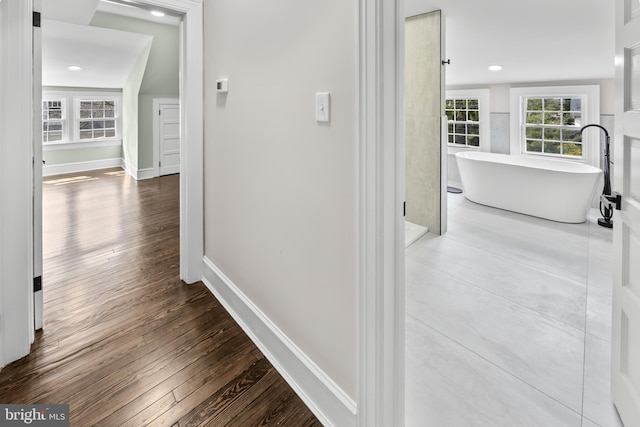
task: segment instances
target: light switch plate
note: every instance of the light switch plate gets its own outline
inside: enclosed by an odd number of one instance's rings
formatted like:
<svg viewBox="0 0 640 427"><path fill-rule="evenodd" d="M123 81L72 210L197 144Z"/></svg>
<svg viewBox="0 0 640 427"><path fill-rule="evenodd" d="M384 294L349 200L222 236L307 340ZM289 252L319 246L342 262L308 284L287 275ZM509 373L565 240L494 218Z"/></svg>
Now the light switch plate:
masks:
<svg viewBox="0 0 640 427"><path fill-rule="evenodd" d="M317 92L316 95L316 122L330 122L330 93L326 92Z"/></svg>

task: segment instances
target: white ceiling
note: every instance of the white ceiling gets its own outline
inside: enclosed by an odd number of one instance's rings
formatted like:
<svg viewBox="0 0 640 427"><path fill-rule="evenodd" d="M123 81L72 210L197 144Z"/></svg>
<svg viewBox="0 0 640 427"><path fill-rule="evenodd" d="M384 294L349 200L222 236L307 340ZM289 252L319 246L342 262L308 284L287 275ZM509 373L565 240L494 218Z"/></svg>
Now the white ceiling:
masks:
<svg viewBox="0 0 640 427"><path fill-rule="evenodd" d="M151 36L50 20L43 20L42 27L43 38L42 51L42 82L44 86L93 87L102 88L122 88L143 50L152 40ZM68 65L78 65L83 68L79 71L68 71Z"/></svg>
<svg viewBox="0 0 640 427"><path fill-rule="evenodd" d="M104 88L122 88L143 50L152 39L152 36L89 26L96 11L118 14L177 26L180 18L169 16L160 18L152 16L149 11L125 5L97 0L44 0L42 4L42 81L44 86L58 86ZM83 68L79 71L68 71L68 65L78 65Z"/></svg>
<svg viewBox="0 0 640 427"><path fill-rule="evenodd" d="M405 0L405 17L439 9L445 14L446 56L452 63L446 66L446 86L610 78L614 78L614 2L610 0L538 0L532 1L502 0ZM503 66L503 71L489 72L488 67L495 64Z"/></svg>
<svg viewBox="0 0 640 427"><path fill-rule="evenodd" d="M614 6L612 0L544 0L526 1L504 0L405 0L405 15L410 16L438 9L445 15L446 40L446 56L452 63L446 66L446 82L449 86L614 78ZM47 29L43 27L43 46L47 59L43 58L43 75L51 76L50 85L63 85L52 81L63 77L59 67L73 63L88 64L87 68L94 70L93 78L84 84L94 87L111 87L122 55L116 53L116 49L126 49L128 43L109 47L104 45L106 39L84 33L76 36L66 31L67 40L59 31L52 40ZM150 16L148 10L96 0L44 0L43 5L43 18L88 25L96 10L153 20L159 19ZM79 73L71 74L67 73L65 85L79 81ZM92 49L87 47L87 42L96 38L103 43L100 48ZM166 15L161 21L175 25L180 20ZM491 72L487 67L494 64L503 65L503 71ZM52 61L64 57L66 61Z"/></svg>

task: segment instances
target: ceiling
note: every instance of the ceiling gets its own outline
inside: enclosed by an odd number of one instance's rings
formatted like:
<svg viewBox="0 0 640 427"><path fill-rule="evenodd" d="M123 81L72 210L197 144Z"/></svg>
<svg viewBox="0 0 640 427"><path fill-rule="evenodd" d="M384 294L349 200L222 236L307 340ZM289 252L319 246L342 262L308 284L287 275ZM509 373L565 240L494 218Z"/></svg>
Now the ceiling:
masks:
<svg viewBox="0 0 640 427"><path fill-rule="evenodd" d="M152 36L89 26L96 11L122 15L170 25L178 25L180 18L173 16L155 17L147 10L111 1L97 0L47 0L42 2L42 82L44 86L58 86L96 88L122 88L141 54L152 39ZM67 68L71 65L79 65L82 69L78 71L72 71Z"/></svg>
<svg viewBox="0 0 640 427"><path fill-rule="evenodd" d="M537 0L528 2L508 0L405 0L405 15L410 16L439 9L445 14L446 44L446 57L452 61L446 67L446 82L448 86L600 79L614 77L614 6L612 1L600 0ZM75 64L94 64L87 66L96 73L82 84L93 87L113 87L115 74L122 73L120 60L125 56L115 53L121 49L140 49L134 35L130 44L121 42L118 46L105 46L108 40L93 27L87 27L86 31L75 35L71 32L72 27L52 35L43 25L43 76L49 85L66 85L80 81L79 74L61 70L60 67ZM135 3L131 0L110 1L106 0L47 0L43 2L43 18L87 26L96 10L178 25L179 18L168 16L161 18L152 17L148 10L121 3ZM103 44L99 49L87 49L87 42L96 39ZM501 65L503 69L497 72L488 71L489 65ZM65 58L64 63L53 58Z"/></svg>
<svg viewBox="0 0 640 427"><path fill-rule="evenodd" d="M529 1L495 0L405 0L405 17L440 9L445 16L446 57L452 61L446 68L446 86L599 79L614 78L614 2L605 0L541 0ZM497 72L488 71L489 65L501 65L503 69Z"/></svg>

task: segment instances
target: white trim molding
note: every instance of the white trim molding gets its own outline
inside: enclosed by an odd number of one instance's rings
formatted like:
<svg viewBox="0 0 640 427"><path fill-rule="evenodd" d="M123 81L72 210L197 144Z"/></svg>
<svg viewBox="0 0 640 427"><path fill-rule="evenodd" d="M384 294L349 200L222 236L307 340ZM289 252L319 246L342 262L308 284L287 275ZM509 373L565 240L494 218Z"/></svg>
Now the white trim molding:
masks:
<svg viewBox="0 0 640 427"><path fill-rule="evenodd" d="M490 109L491 111L490 96L490 89L466 89L461 90L446 90L446 99L462 99L477 98L479 102L480 144L479 147L474 147L451 144L448 143L448 128L446 127L447 140L448 154L454 154L460 151L491 151L491 135L490 131L491 125Z"/></svg>
<svg viewBox="0 0 640 427"><path fill-rule="evenodd" d="M356 403L298 347L227 277L205 256L203 262L203 282L260 350L324 426L348 427L356 425Z"/></svg>
<svg viewBox="0 0 640 427"><path fill-rule="evenodd" d="M529 87L510 88L510 135L510 155L537 156L536 154L523 154L522 134L523 110L522 98L526 96L544 97L573 96L583 96L582 114L583 126L590 124L600 124L600 85L582 85L570 86ZM583 158L575 160L565 157L552 157L556 159L583 162L600 168L601 148L598 138L600 133L584 132L582 140Z"/></svg>
<svg viewBox="0 0 640 427"><path fill-rule="evenodd" d="M109 159L104 159L98 160L52 165L43 165L43 176L50 176L62 174L73 173L103 169L107 168L120 167L124 168L123 159L119 158L113 158Z"/></svg>
<svg viewBox="0 0 640 427"><path fill-rule="evenodd" d="M359 427L404 426L404 224L403 211L404 191L403 78L404 56L404 14L402 1L370 0L359 0L358 80L357 159L358 163L357 190L357 216L358 238L357 271L358 331L357 354L357 402Z"/></svg>
<svg viewBox="0 0 640 427"><path fill-rule="evenodd" d="M187 283L194 283L202 279L202 261L204 254L204 167L203 163L204 141L204 103L203 32L203 0L141 0L142 3L174 11L182 14L182 21L180 25L180 90L181 124L180 225L180 278Z"/></svg>
<svg viewBox="0 0 640 427"><path fill-rule="evenodd" d="M34 145L33 72L32 42L32 20L33 0L2 0L0 7L0 91L4 100L11 100L10 108L4 101L0 109L0 300L0 367L28 354L34 338L33 263L34 251L33 210L34 184L33 179Z"/></svg>

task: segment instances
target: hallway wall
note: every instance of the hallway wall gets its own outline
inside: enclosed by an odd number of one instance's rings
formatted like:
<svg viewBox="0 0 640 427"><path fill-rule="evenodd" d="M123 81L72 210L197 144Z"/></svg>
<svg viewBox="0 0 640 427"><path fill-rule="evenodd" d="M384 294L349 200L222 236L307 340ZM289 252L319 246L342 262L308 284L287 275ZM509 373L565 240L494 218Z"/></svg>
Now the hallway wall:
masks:
<svg viewBox="0 0 640 427"><path fill-rule="evenodd" d="M311 3L282 0L238 2L224 1L205 2L205 186L205 256L280 332L348 398L355 400L356 378L356 78L357 3L338 0ZM315 96L316 92L331 92L331 122L318 124L315 119ZM215 93L215 79L228 78L229 93Z"/></svg>

